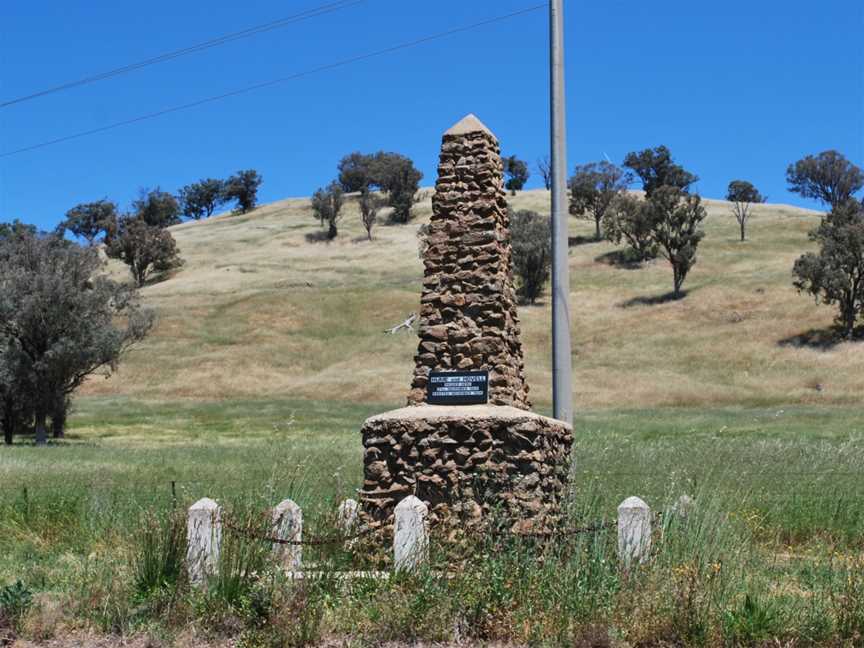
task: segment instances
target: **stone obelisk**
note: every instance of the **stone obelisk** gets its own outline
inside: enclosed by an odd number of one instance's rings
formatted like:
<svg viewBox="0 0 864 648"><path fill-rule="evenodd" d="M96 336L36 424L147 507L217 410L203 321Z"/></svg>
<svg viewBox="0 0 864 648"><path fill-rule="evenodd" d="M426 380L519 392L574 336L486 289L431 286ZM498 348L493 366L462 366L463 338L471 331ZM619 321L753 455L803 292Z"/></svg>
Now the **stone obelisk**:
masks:
<svg viewBox="0 0 864 648"><path fill-rule="evenodd" d="M399 501L412 494L428 505L432 519L481 520L490 510L502 510L512 517L514 529L546 527L555 519L566 485L573 434L570 425L530 412L512 272L509 221L498 140L475 116L469 115L444 134L426 250L418 349L408 407L371 417L363 424L364 482L360 497L365 517L386 524ZM439 378L465 371L488 375L488 403L467 405L436 405L426 402L431 371Z"/></svg>
<svg viewBox="0 0 864 648"><path fill-rule="evenodd" d="M429 371L462 370L489 370L489 403L530 409L526 385L512 268L508 210L503 184L503 168L498 140L474 115L469 115L444 134L433 202L433 214L426 239L427 246L424 256L425 274L420 314L419 345L409 404L425 403Z"/></svg>

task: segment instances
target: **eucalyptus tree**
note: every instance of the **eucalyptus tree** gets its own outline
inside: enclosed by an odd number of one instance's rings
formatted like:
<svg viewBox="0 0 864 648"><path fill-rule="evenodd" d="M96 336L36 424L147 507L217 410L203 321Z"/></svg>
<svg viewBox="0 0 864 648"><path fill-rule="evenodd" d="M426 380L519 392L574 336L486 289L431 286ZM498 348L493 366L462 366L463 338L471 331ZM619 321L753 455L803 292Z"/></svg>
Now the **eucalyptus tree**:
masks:
<svg viewBox="0 0 864 648"><path fill-rule="evenodd" d="M595 224L595 239L599 240L601 236L601 228L603 221L616 199L626 191L630 183L630 176L622 169L607 161L601 161L576 167L575 174L570 180L571 199L570 204L570 213L578 217L593 220Z"/></svg>
<svg viewBox="0 0 864 648"><path fill-rule="evenodd" d="M673 272L673 295L678 298L681 294L681 287L689 272L696 263L698 246L705 234L700 225L706 216L706 210L701 204L701 196L688 194L684 189L670 186L662 186L656 190L648 200L647 214L651 224L651 237L660 253L671 265Z"/></svg>
<svg viewBox="0 0 864 648"><path fill-rule="evenodd" d="M102 263L95 249L82 247L56 236L27 235L0 243L0 338L3 342L3 365L7 381L10 373L27 388L26 400L32 409L37 445L47 442L47 419L51 416L55 436L61 436L71 395L89 377L97 373L109 374L115 369L122 354L132 345L144 338L152 326L153 314L139 307L137 291L132 287L115 282L100 274Z"/></svg>
<svg viewBox="0 0 864 648"><path fill-rule="evenodd" d="M818 252L805 254L796 261L793 271L796 278L794 284L799 291L808 293L821 303L838 306L837 322L847 340L853 337L857 320L864 315L864 205L851 198L835 208L823 218L821 224L809 235L819 246Z"/></svg>
<svg viewBox="0 0 864 648"><path fill-rule="evenodd" d="M222 198L226 201L236 200L237 204L237 210L242 213L246 213L254 209L257 204L257 194L261 184L263 183L263 177L254 169L240 170L225 181L222 194Z"/></svg>
<svg viewBox="0 0 864 648"><path fill-rule="evenodd" d="M835 150L829 150L816 155L809 155L788 166L786 174L789 190L804 197L819 200L833 209L842 206L864 187L864 171Z"/></svg>
<svg viewBox="0 0 864 648"><path fill-rule="evenodd" d="M686 192L699 178L674 162L670 150L665 146L661 145L653 149L645 149L641 151L629 153L625 158L623 166L629 169L640 178L646 197L650 198L655 191L664 186L670 186Z"/></svg>
<svg viewBox="0 0 864 648"><path fill-rule="evenodd" d="M766 200L752 183L742 180L733 180L728 186L726 200L732 203L732 211L740 227L740 239L743 243L746 239L746 226L751 214L752 205L762 203Z"/></svg>

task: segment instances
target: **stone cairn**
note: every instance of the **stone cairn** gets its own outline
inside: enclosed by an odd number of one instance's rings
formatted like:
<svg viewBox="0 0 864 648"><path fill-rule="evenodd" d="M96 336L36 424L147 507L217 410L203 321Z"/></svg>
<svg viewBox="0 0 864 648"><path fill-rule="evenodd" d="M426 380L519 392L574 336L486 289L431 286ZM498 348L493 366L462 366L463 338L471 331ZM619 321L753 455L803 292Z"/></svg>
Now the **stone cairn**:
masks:
<svg viewBox="0 0 864 648"><path fill-rule="evenodd" d="M407 407L372 417L363 424L364 482L360 497L363 514L376 523L391 523L397 503L413 494L429 508L430 521L480 521L495 509L510 518L514 530L544 529L557 520L559 505L566 489L572 430L568 425L530 412L512 274L511 243L498 139L471 114L444 134L426 251L418 350ZM489 371L489 404L458 406L428 405L427 388L430 371L481 370Z"/></svg>
<svg viewBox="0 0 864 648"><path fill-rule="evenodd" d="M429 371L458 370L489 370L489 403L499 405L510 405L522 409L530 409L523 359L512 269L508 210L503 184L503 168L497 138L475 117L471 114L444 134L433 204L433 214L426 239L427 246L424 255L425 274L420 314L420 340L409 404L425 403Z"/></svg>

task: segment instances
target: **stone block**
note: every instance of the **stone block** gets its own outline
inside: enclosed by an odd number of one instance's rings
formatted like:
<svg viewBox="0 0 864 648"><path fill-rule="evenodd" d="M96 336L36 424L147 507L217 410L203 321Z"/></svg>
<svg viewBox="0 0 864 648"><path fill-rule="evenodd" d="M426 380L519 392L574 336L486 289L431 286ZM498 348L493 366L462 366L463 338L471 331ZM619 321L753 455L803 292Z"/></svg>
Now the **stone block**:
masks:
<svg viewBox="0 0 864 648"><path fill-rule="evenodd" d="M291 542L302 542L302 531L303 521L301 508L290 499L285 499L272 510L273 534L275 538ZM273 548L274 553L278 561L282 566L290 571L300 571L302 564L302 545L282 544L276 543Z"/></svg>
<svg viewBox="0 0 864 648"><path fill-rule="evenodd" d="M201 587L205 584L208 577L216 573L218 567L221 545L222 530L221 517L221 508L214 500L207 498L202 498L189 508L187 516L187 567L190 583L196 587Z"/></svg>
<svg viewBox="0 0 864 648"><path fill-rule="evenodd" d="M395 509L393 550L394 556L394 565L397 570L414 570L426 561L428 552L428 542L426 521L428 514L428 508L424 503L414 496L408 496L399 503Z"/></svg>
<svg viewBox="0 0 864 648"><path fill-rule="evenodd" d="M648 557L651 547L651 509L644 501L637 497L629 497L618 506L618 549L619 559L626 568L637 562L644 562Z"/></svg>

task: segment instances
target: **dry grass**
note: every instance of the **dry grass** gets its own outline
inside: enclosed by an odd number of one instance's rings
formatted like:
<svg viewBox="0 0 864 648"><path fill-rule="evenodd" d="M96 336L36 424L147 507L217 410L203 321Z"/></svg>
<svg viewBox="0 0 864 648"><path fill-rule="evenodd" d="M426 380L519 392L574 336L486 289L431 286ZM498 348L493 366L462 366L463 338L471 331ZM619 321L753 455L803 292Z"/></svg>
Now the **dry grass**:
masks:
<svg viewBox="0 0 864 648"><path fill-rule="evenodd" d="M374 241L365 242L356 203L350 202L335 242L314 244L305 237L318 229L306 199L291 199L264 206L245 216L228 215L172 228L187 265L171 279L145 288L144 301L158 309L161 321L152 337L130 354L116 377L89 382L85 393L163 399L210 399L263 397L313 398L361 402L398 400L407 390L417 338L407 333L388 337L381 332L418 308L422 267L418 254L417 228L427 221L432 207L428 195L410 226L377 226ZM806 234L818 221L818 212L770 204L756 207L747 243L737 241L737 225L725 202L707 201L709 216L698 262L684 286L689 294L684 300L651 305L637 300L661 296L671 290L671 272L662 259L637 270L617 267L604 259L616 249L608 243L583 242L593 233L593 223L571 219L571 236L580 240L570 253L575 399L577 409L691 405L858 404L864 391L864 344L843 344L827 349L783 342L831 326L834 311L796 293L790 282L793 260L811 247ZM545 405L551 398L549 300L520 310L528 376L535 402ZM530 190L511 199L514 207L548 211L548 193Z"/></svg>

